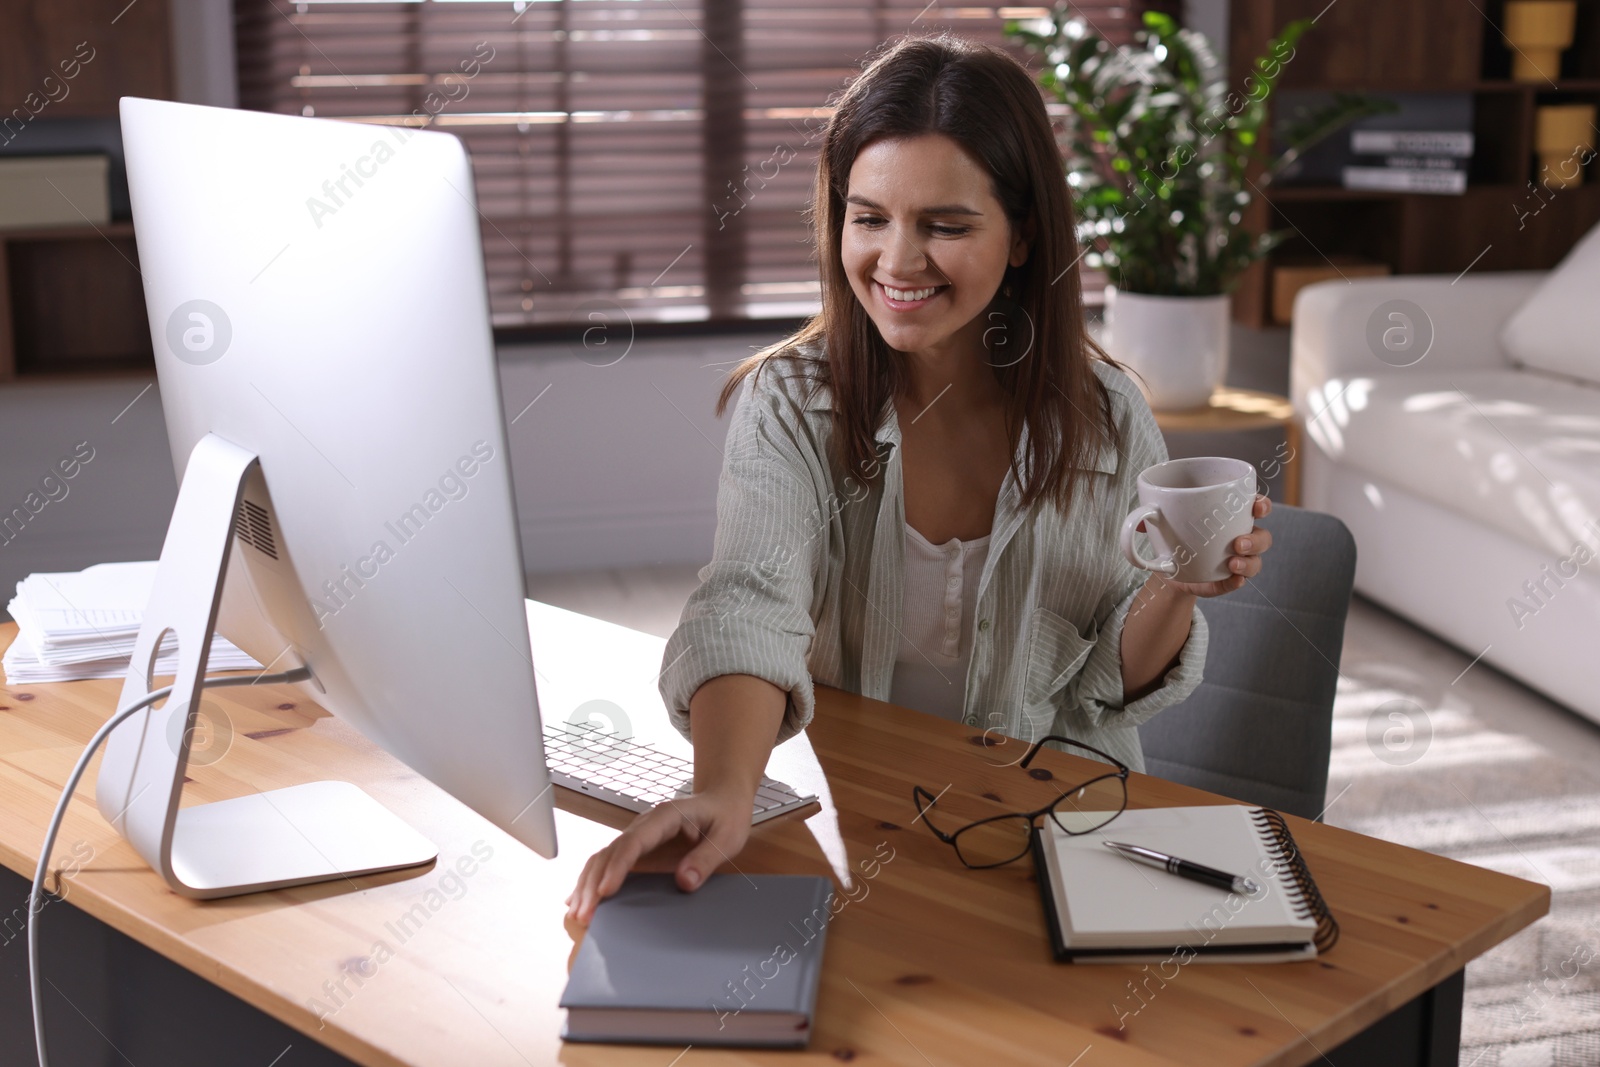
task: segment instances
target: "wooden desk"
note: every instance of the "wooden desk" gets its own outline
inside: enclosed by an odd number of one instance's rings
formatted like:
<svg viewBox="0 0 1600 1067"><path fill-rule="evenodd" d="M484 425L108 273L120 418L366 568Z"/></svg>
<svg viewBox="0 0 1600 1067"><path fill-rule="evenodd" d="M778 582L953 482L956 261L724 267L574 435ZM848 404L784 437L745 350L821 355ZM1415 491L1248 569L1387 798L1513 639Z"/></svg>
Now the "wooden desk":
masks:
<svg viewBox="0 0 1600 1067"><path fill-rule="evenodd" d="M1460 971L1468 961L1547 913L1549 888L1291 816L1293 830L1344 931L1341 942L1322 960L1293 965L1190 965L1164 983L1131 966L1060 965L1051 961L1030 864L971 872L913 819L912 784L1034 805L1044 786L1013 766L992 766L1015 756L981 744L970 728L837 691L819 690L817 719L807 733L825 778L829 804L807 820L803 811L759 827L736 864L744 872L828 872L841 846L858 880L829 934L814 1037L806 1053L693 1050L562 1044L558 1003L577 931L563 928L563 901L587 855L610 839L627 814L561 790L560 857L546 862L287 688L222 689L207 694L237 731L224 758L193 770L186 801L212 800L332 774L356 782L436 841L442 854L435 868L210 902L174 896L96 813L92 771L72 806L56 854L57 868L93 851L65 885L69 902L356 1062L371 1067L547 1064L693 1067L696 1063L1067 1064L1090 1048L1082 1066L1305 1065ZM30 875L52 803L82 745L108 713L120 684L111 681L0 688L0 863ZM1220 802L1213 795L1135 774L1129 792L1135 807ZM1051 750L1040 761L1063 780L1098 766ZM1131 1017L1130 981L1144 984L1147 1002ZM875 853L891 856L870 880L858 872ZM470 875L454 869L475 854ZM1 648L16 632L0 626Z"/></svg>
<svg viewBox="0 0 1600 1067"><path fill-rule="evenodd" d="M1294 416L1292 402L1286 397L1268 392L1218 387L1207 405L1191 409L1153 411L1158 427L1166 432L1226 432L1281 427L1285 436L1286 455L1281 458L1284 503L1294 506L1300 505L1301 438L1300 427Z"/></svg>

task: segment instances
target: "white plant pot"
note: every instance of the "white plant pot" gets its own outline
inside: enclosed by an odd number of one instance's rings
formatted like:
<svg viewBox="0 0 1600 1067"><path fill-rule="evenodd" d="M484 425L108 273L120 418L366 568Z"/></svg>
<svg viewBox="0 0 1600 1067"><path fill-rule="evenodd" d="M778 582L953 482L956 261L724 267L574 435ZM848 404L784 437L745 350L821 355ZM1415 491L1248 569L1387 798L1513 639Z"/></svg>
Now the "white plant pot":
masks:
<svg viewBox="0 0 1600 1067"><path fill-rule="evenodd" d="M1207 296L1170 296L1120 292L1113 286L1107 286L1105 308L1105 349L1113 358L1135 372L1135 379L1153 409L1170 410L1203 407L1225 379L1229 354L1230 298L1227 294Z"/></svg>

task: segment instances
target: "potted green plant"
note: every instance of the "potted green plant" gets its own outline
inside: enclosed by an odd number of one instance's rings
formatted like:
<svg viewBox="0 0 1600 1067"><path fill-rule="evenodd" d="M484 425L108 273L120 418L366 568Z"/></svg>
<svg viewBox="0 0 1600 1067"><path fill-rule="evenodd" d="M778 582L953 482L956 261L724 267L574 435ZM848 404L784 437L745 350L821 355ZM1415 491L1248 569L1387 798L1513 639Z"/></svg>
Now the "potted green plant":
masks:
<svg viewBox="0 0 1600 1067"><path fill-rule="evenodd" d="M1114 47L1061 3L1046 18L1007 21L1006 34L1043 58L1039 84L1068 110L1062 146L1087 266L1105 269L1113 283L1107 290L1106 343L1111 356L1135 369L1152 407L1171 409L1203 406L1226 375L1231 294L1244 270L1279 245L1289 231L1249 232L1244 210L1270 181L1311 145L1363 115L1393 110L1393 105L1354 94L1335 94L1327 105L1297 114L1284 131L1285 148L1271 158L1260 147L1267 100L1295 54L1295 44L1313 21L1299 20L1288 24L1238 87L1227 86L1215 53L1203 34L1182 28L1167 14L1146 12L1136 46Z"/></svg>

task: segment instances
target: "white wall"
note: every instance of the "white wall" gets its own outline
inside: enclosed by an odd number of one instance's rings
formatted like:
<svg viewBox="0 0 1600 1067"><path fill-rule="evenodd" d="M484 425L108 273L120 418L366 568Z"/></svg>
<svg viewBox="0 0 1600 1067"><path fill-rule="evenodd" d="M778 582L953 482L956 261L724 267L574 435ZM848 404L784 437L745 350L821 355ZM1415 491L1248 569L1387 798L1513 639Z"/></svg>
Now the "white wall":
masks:
<svg viewBox="0 0 1600 1067"><path fill-rule="evenodd" d="M717 480L728 419L712 415L717 392L729 364L782 335L765 333L643 341L609 367L577 345L516 346L500 351L501 379L526 569L533 573L665 564L702 564L709 559L714 531ZM9 542L0 543L0 608L26 573L44 570L74 570L102 561L157 558L176 492L158 394L151 379L129 377L73 383L23 383L0 386L0 521L39 487L39 481L82 442L95 450L58 500L47 503ZM1234 327L1229 385L1282 392L1286 387L1287 329L1257 331ZM1171 455L1230 455L1263 464L1277 452L1282 435L1269 430L1243 434L1182 434L1169 437Z"/></svg>
<svg viewBox="0 0 1600 1067"><path fill-rule="evenodd" d="M32 571L80 569L98 561L156 558L177 491L159 401L151 379L124 377L80 383L6 384L0 391L0 523L11 517L11 528L0 527L0 606L14 594L15 584ZM57 472L57 464L84 444L94 455L71 479L60 482L66 493L40 481ZM13 508L29 513L29 494L38 513L27 518L24 526L13 515Z"/></svg>
<svg viewBox="0 0 1600 1067"><path fill-rule="evenodd" d="M702 563L709 559L715 520L715 494L727 419L713 416L715 397L728 364L781 335L763 334L640 341L614 365L598 366L599 358L576 345L519 346L501 351L501 374L526 568L537 572L668 563ZM75 570L100 561L156 558L177 492L157 392L150 378L129 377L72 383L18 383L0 388L0 519L48 496L38 483L83 442L94 452L72 479L44 487L58 497L0 536L0 607L10 598L17 582L32 571Z"/></svg>
<svg viewBox="0 0 1600 1067"><path fill-rule="evenodd" d="M715 398L731 362L782 336L775 333L638 342L624 358L610 366L596 365L611 358L577 344L506 349L501 352L501 377L509 431L526 568L536 572L667 563L702 563L710 559L721 452L728 419L713 416Z"/></svg>

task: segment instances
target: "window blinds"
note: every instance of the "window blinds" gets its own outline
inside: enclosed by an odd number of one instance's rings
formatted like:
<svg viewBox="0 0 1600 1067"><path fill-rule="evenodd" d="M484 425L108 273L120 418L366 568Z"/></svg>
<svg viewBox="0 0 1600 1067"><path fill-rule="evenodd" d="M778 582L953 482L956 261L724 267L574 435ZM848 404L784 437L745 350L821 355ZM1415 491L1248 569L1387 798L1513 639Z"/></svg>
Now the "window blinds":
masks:
<svg viewBox="0 0 1600 1067"><path fill-rule="evenodd" d="M820 0L537 0L530 2L287 3L282 0L237 0L236 24L241 106L262 110L379 123L425 124L460 136L473 159L494 325L501 328L583 325L624 314L632 321L729 321L806 315L818 307L818 284L805 211L829 97L847 84L868 52L897 35L944 30L1001 46L1034 70L1038 61L1002 38L1004 20L1042 15L1038 7L962 7L894 0L850 4ZM1136 21L1132 3L1102 2L1073 6L1113 42L1128 42Z"/></svg>

